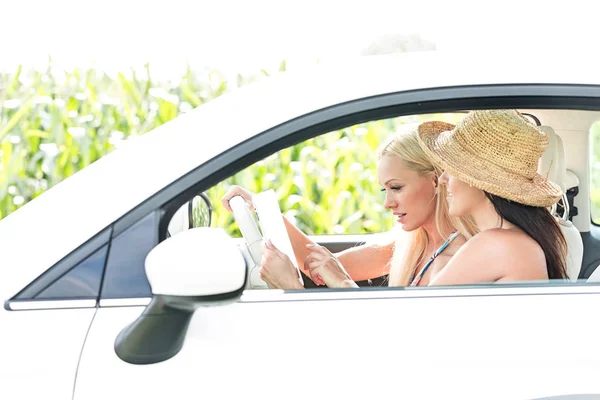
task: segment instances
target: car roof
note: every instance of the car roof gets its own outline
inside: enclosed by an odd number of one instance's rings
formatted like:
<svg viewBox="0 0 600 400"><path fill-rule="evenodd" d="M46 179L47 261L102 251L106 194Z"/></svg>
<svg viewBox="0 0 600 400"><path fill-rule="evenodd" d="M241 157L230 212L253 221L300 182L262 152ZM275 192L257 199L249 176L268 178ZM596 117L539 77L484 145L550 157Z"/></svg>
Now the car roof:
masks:
<svg viewBox="0 0 600 400"><path fill-rule="evenodd" d="M499 84L600 84L600 78L589 62L576 63L571 56L561 64L541 61L531 56L527 60L506 58L495 60L483 56L458 57L435 52L426 52L389 56L374 56L327 63L303 71L283 73L233 91L207 103L135 139L60 183L0 221L0 241L3 245L2 270L10 270L11 279L0 278L0 295L12 295L66 255L163 188L210 159L241 142L272 127L314 111L345 102L390 93L430 88Z"/></svg>

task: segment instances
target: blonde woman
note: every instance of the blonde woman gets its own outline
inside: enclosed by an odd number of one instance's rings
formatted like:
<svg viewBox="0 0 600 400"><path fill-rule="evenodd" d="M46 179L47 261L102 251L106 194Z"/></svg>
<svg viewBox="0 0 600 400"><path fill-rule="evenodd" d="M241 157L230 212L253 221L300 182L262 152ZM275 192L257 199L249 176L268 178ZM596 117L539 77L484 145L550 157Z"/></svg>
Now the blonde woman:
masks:
<svg viewBox="0 0 600 400"><path fill-rule="evenodd" d="M379 182L385 192L385 207L393 213L402 231L387 244L357 246L334 255L325 248L315 243L286 219L285 224L299 265L304 267L304 271L316 284L325 284L329 287L356 287L355 281L370 279L389 274L389 286L426 285L441 271L452 256L476 231L469 218L454 218L449 216L445 188L439 185L439 177L442 171L432 163L419 144L416 126L412 126L390 137L378 150L378 172ZM303 288L289 259L271 244L266 243L260 271L261 277L271 288L296 289ZM222 199L223 206L230 211L228 200L240 194L250 204L252 193L233 185ZM438 122L432 126L432 133L451 130L454 125Z"/></svg>

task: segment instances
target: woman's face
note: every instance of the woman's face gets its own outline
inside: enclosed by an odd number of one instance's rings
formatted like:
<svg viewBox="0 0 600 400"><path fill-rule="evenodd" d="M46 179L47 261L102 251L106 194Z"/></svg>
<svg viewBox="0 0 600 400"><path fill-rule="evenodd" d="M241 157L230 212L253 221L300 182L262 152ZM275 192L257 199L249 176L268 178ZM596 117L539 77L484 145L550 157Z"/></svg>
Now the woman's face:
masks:
<svg viewBox="0 0 600 400"><path fill-rule="evenodd" d="M379 182L385 192L385 198L384 207L390 209L405 231L411 231L435 220L435 197L437 190L437 181L435 175L421 176L415 171L407 168L399 157L391 155L385 155L380 160L378 166L378 174Z"/></svg>
<svg viewBox="0 0 600 400"><path fill-rule="evenodd" d="M480 206L486 202L486 197L483 191L473 187L446 172L444 172L440 177L440 184L446 185L447 189L447 198L450 215L460 217L472 214Z"/></svg>

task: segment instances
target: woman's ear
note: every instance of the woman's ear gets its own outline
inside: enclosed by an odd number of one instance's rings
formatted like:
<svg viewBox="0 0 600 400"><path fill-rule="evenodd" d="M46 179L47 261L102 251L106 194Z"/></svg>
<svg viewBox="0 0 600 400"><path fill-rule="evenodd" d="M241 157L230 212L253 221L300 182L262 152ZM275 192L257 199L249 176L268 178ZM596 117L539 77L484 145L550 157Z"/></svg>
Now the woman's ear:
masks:
<svg viewBox="0 0 600 400"><path fill-rule="evenodd" d="M433 182L434 188L437 188L438 186L438 178L437 174L434 174L433 179L434 177Z"/></svg>

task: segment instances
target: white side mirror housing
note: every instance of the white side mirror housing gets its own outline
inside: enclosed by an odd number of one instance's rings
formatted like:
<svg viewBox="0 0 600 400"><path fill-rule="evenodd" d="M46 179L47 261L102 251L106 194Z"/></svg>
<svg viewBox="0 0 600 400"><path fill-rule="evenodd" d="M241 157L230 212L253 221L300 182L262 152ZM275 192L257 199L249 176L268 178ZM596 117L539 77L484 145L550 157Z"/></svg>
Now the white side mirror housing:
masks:
<svg viewBox="0 0 600 400"><path fill-rule="evenodd" d="M150 364L164 361L178 354L184 343L188 326L196 308L208 304L216 305L224 304L223 300L233 300L240 296L246 283L246 261L234 240L227 235L224 230L216 228L191 228L167 239L155 247L146 258L146 272L153 294L152 299L140 316L121 331L115 340L114 349L119 358L126 362L134 364Z"/></svg>
<svg viewBox="0 0 600 400"><path fill-rule="evenodd" d="M154 295L183 296L204 296L219 295L236 292L243 288L246 280L246 262L241 252L233 239L229 237L223 229L217 228L193 228L179 233L158 244L148 255L145 262L146 273Z"/></svg>

